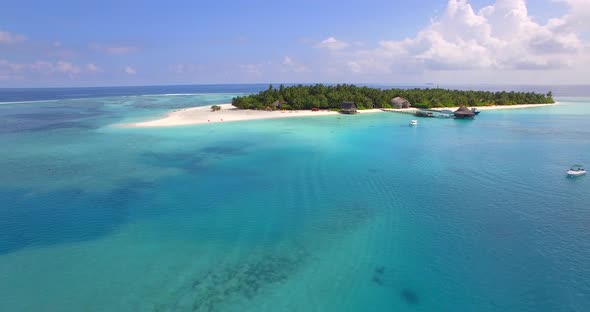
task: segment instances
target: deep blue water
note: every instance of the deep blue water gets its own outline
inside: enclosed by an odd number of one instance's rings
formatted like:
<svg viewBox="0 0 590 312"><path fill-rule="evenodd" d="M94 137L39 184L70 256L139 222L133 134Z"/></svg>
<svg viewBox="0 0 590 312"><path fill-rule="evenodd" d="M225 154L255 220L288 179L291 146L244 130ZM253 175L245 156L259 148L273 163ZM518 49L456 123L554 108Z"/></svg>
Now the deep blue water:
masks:
<svg viewBox="0 0 590 312"><path fill-rule="evenodd" d="M590 208L590 177L567 178L564 171L574 163L590 164L590 100L587 87L550 88L559 98L560 106L483 112L476 120L421 119L418 128L407 127L409 116L388 113L279 119L165 128L138 129L111 127L118 122L155 118L171 109L228 102L235 94L253 92L266 85L163 87L68 90L0 91L0 102L50 100L45 102L0 104L0 311L566 311L590 310Z"/></svg>

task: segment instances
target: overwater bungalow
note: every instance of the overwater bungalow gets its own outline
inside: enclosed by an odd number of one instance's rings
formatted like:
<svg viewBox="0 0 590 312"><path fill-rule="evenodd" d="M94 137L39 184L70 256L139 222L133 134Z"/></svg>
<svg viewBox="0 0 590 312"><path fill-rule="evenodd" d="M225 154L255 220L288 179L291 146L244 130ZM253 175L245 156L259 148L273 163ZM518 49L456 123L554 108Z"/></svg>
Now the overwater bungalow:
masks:
<svg viewBox="0 0 590 312"><path fill-rule="evenodd" d="M411 103L406 99L401 97L396 97L392 99L391 99L389 103L394 109L404 109L409 108L411 107Z"/></svg>
<svg viewBox="0 0 590 312"><path fill-rule="evenodd" d="M461 106L458 110L454 112L454 117L459 119L470 118L474 118L476 114L471 110L468 108L464 106Z"/></svg>
<svg viewBox="0 0 590 312"><path fill-rule="evenodd" d="M355 103L353 102L343 102L341 105L340 113L347 114L356 114L357 112L357 107Z"/></svg>

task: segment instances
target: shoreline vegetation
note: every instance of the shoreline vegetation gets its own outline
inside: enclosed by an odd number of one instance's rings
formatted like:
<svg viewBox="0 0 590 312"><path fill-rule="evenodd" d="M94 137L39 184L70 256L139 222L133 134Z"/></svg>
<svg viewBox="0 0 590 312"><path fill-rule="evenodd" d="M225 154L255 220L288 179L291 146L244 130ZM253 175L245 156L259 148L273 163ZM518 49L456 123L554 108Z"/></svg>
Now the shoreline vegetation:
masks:
<svg viewBox="0 0 590 312"><path fill-rule="evenodd" d="M279 108L283 110L324 109L338 110L343 102L349 101L354 102L359 110L381 108L392 108L391 101L396 98L402 98L408 101L412 107L429 109L433 108L469 106L473 107L507 105L546 104L555 104L551 90L546 94L531 92L505 92L451 90L438 88L428 89L383 89L364 87L358 87L354 85L342 84L331 86L317 84L309 86L300 85L287 87L280 85L278 89L270 85L267 90L254 94L235 97L231 103L236 107L242 109L254 109L258 110Z"/></svg>

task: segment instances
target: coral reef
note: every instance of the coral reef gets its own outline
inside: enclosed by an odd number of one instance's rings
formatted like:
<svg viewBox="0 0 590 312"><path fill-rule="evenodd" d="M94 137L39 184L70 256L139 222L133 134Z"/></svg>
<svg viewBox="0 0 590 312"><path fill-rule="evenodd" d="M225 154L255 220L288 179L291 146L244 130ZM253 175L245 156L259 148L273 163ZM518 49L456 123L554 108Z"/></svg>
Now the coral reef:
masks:
<svg viewBox="0 0 590 312"><path fill-rule="evenodd" d="M299 267L306 255L304 251L299 250L287 255L279 255L269 254L237 264L221 266L197 276L192 281L186 288L181 290L175 303L171 306L153 305L153 311L222 311L224 304L241 300L250 300L272 285L276 285L285 282Z"/></svg>

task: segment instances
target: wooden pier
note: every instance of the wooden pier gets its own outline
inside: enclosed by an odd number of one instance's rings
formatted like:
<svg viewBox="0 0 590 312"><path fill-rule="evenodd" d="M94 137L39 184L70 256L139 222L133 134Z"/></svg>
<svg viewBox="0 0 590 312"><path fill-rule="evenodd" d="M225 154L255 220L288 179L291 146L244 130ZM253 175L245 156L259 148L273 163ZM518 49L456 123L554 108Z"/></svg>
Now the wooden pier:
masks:
<svg viewBox="0 0 590 312"><path fill-rule="evenodd" d="M406 114L415 115L415 114L417 111L418 110L414 108L410 108L408 109L382 109L382 111L386 112L395 113Z"/></svg>
<svg viewBox="0 0 590 312"><path fill-rule="evenodd" d="M382 111L387 112L414 115L420 117L443 118L453 118L453 114L452 113L444 112L440 110L430 109L424 109L411 108L407 109L382 109Z"/></svg>

